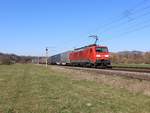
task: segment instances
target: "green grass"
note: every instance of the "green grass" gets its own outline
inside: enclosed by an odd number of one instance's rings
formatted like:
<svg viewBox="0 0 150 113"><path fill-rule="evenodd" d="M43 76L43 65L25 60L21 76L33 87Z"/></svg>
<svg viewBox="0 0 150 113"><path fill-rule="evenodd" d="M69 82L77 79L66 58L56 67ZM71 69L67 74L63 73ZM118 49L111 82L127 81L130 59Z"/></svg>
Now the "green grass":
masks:
<svg viewBox="0 0 150 113"><path fill-rule="evenodd" d="M9 65L11 66L0 65L0 113L150 113L150 97L143 95L139 93L133 94L123 89L116 89L111 86L106 85L97 83L93 81L79 80L74 80L64 74L66 73L60 73L56 72L49 67L49 69L46 69L40 66L30 65L24 65L19 64L15 65Z"/></svg>
<svg viewBox="0 0 150 113"><path fill-rule="evenodd" d="M115 66L119 67L117 66L122 67L134 67L137 68L135 67L142 68L150 68L150 64L112 64L112 66Z"/></svg>

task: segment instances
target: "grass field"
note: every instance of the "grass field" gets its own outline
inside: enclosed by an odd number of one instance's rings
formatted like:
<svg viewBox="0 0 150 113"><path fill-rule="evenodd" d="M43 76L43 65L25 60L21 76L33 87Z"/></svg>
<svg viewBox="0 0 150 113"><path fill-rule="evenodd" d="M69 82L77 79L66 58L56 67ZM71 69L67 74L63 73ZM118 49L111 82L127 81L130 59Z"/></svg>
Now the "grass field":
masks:
<svg viewBox="0 0 150 113"><path fill-rule="evenodd" d="M123 89L113 88L112 86L96 83L98 82L83 80L74 80L69 77L64 73L57 72L51 69L51 66L47 69L41 66L31 65L24 65L18 64L16 65L9 65L11 66L0 65L0 113L150 113L150 97L143 95L140 93L134 93L134 94Z"/></svg>

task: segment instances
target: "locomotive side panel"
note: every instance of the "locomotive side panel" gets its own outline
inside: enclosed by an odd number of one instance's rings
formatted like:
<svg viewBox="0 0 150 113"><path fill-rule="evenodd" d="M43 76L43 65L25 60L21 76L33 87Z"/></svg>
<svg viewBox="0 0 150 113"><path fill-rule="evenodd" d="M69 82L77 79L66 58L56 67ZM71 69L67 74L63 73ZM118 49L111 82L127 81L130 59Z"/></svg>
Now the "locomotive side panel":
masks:
<svg viewBox="0 0 150 113"><path fill-rule="evenodd" d="M106 67L110 65L111 65L111 63L109 59L109 55L108 48L105 46L98 46L94 45L92 46L83 48L73 51L70 55L70 60L72 64L74 64L84 66L102 66Z"/></svg>
<svg viewBox="0 0 150 113"><path fill-rule="evenodd" d="M92 54L96 54L92 51L94 50L93 47L89 47L91 48L85 48L80 50L74 51L70 54L70 59L71 63L77 64L80 65L84 65L85 63L85 65L90 63L94 63L94 55Z"/></svg>

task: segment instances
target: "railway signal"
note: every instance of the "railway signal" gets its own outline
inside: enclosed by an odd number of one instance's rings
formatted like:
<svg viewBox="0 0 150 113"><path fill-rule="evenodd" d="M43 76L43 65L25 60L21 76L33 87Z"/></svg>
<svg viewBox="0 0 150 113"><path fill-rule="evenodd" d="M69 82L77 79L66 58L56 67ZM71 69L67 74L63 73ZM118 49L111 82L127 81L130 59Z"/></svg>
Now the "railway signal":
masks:
<svg viewBox="0 0 150 113"><path fill-rule="evenodd" d="M45 51L46 49L46 69L48 65L48 47L46 47Z"/></svg>
<svg viewBox="0 0 150 113"><path fill-rule="evenodd" d="M45 48L46 55L45 58L46 56L45 61L46 69L48 66L48 60L49 56L50 52L49 54L49 49L52 50L54 50L50 48L54 48L56 47L48 46Z"/></svg>

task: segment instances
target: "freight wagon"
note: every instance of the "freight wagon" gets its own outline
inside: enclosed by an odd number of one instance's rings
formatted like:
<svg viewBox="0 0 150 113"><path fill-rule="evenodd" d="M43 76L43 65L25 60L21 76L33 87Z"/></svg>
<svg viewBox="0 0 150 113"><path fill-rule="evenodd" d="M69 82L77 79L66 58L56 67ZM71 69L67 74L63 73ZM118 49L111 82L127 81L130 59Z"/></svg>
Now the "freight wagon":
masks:
<svg viewBox="0 0 150 113"><path fill-rule="evenodd" d="M48 58L48 64L52 64L63 65L69 65L70 63L69 54L70 56L71 51L66 51L68 52L65 52L52 56Z"/></svg>

